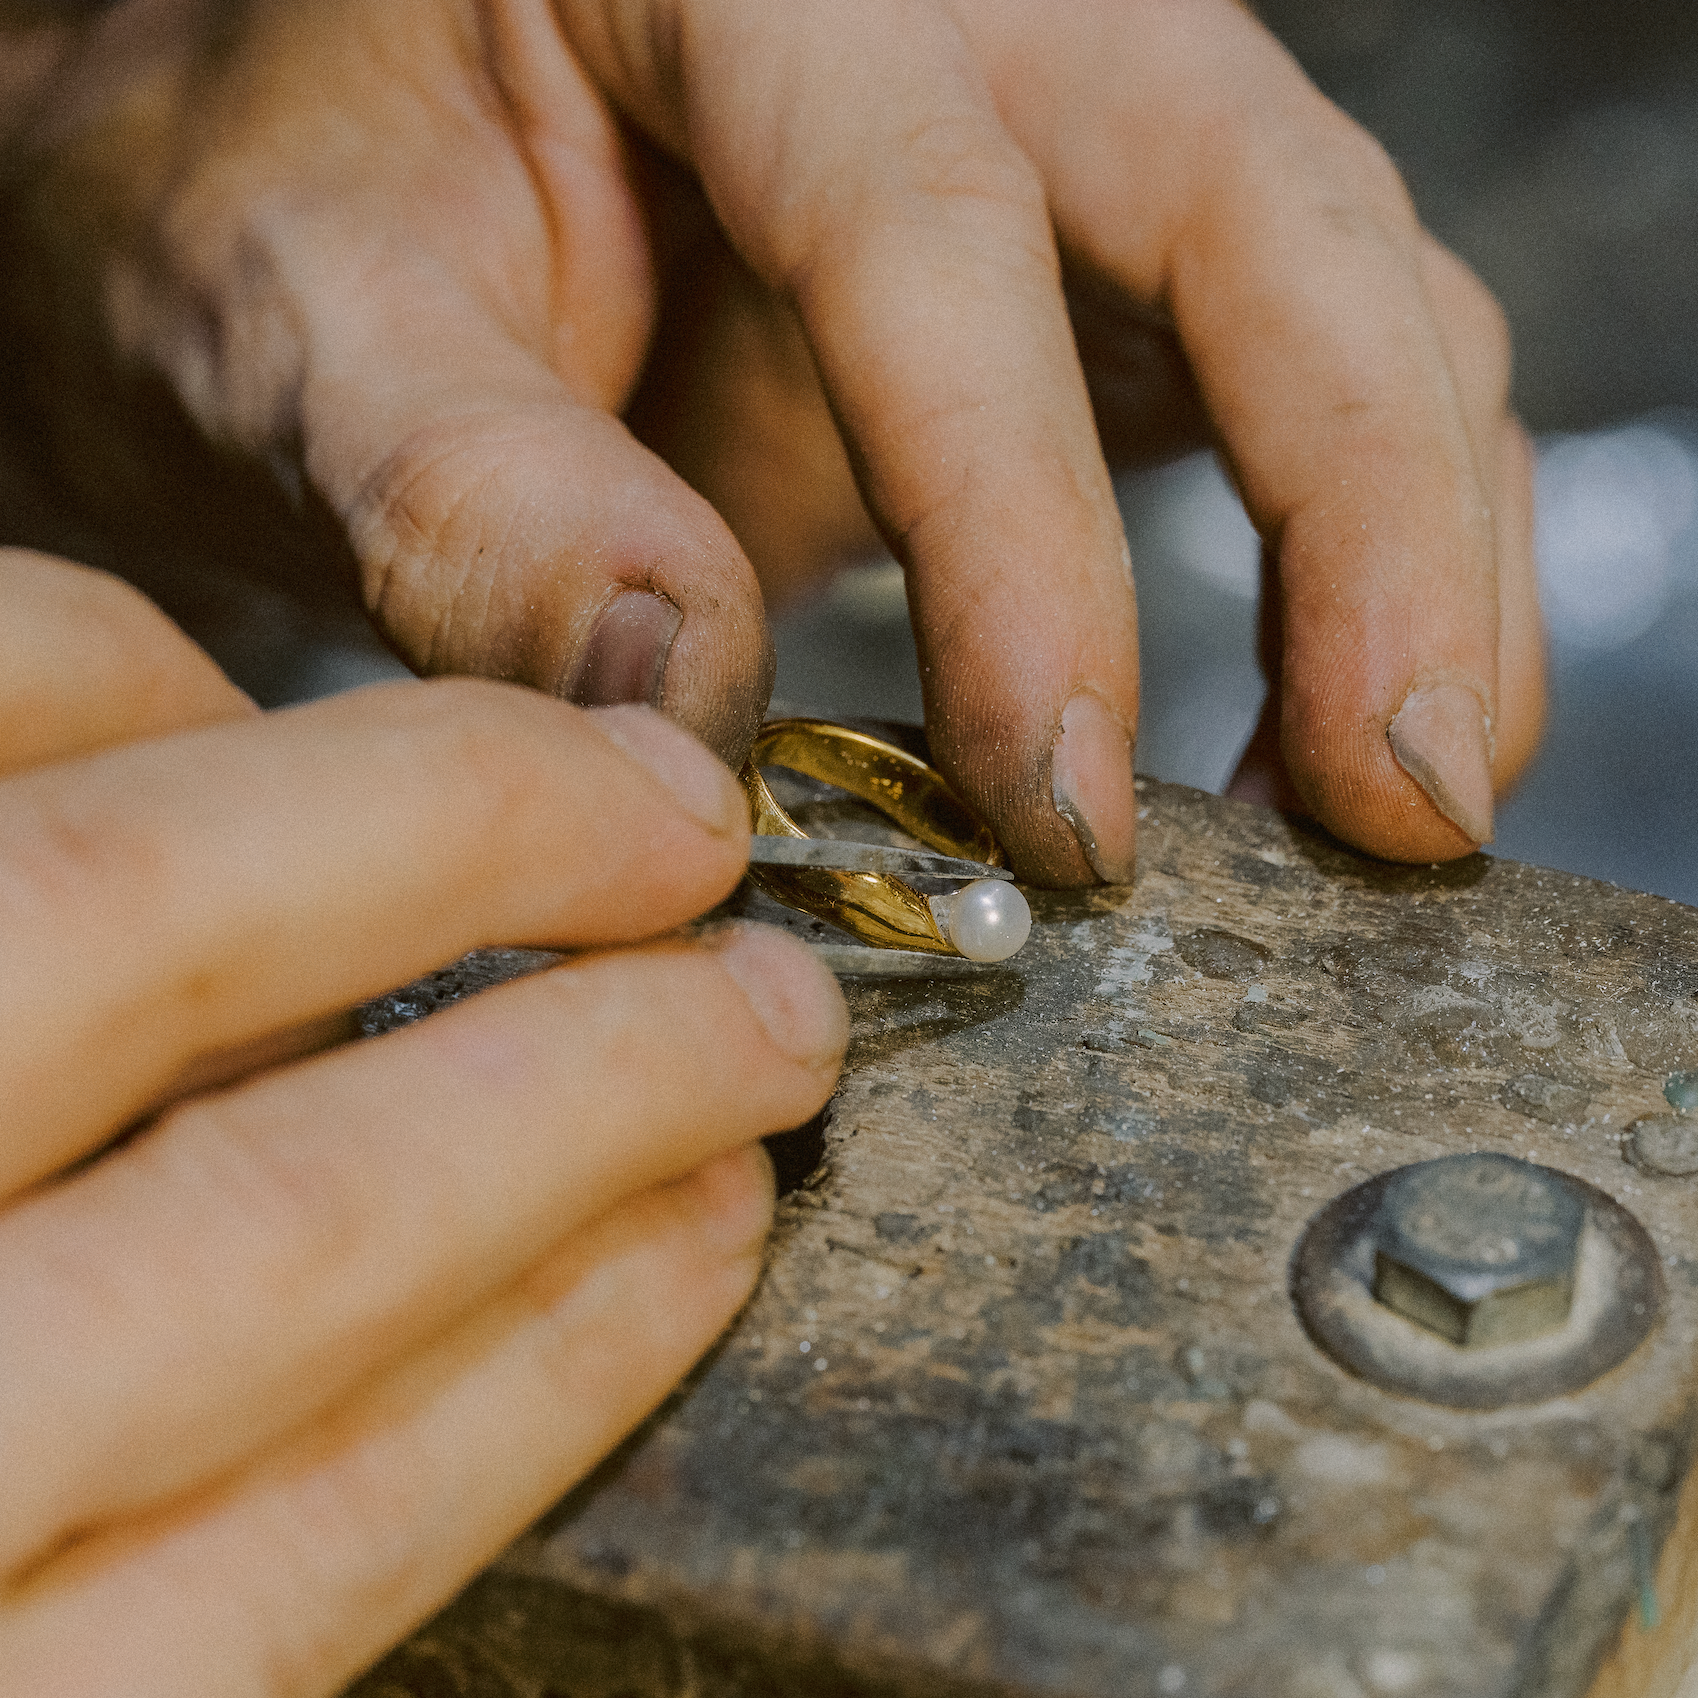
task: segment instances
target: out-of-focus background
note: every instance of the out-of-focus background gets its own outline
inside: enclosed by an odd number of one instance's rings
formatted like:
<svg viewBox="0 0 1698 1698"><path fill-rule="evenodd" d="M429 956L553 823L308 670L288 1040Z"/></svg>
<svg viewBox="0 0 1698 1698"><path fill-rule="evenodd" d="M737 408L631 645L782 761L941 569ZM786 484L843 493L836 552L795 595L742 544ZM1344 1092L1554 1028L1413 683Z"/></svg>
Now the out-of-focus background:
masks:
<svg viewBox="0 0 1698 1698"><path fill-rule="evenodd" d="M1538 546L1555 690L1549 736L1537 763L1499 814L1498 852L1698 903L1698 2L1663 0L1262 0L1258 9L1324 90L1381 139L1405 173L1425 222L1477 269L1507 309L1517 341L1516 403L1539 441ZM1147 773L1217 791L1226 784L1263 692L1252 658L1257 586L1255 538L1212 459L1200 455L1120 479L1141 602L1145 694L1138 763ZM280 703L393 674L400 670L352 612L309 611L282 594L155 562L134 574L264 703ZM919 694L899 572L888 560L847 570L823 599L778 620L779 699L847 714L918 719ZM0 534L107 565L111 550L59 514L0 453Z"/></svg>

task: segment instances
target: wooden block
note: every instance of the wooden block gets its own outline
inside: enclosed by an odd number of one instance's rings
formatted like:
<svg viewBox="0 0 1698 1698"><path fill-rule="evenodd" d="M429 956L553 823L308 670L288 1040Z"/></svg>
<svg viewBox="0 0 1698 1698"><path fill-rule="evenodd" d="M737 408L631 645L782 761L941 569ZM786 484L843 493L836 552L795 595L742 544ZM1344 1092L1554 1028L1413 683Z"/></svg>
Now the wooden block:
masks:
<svg viewBox="0 0 1698 1698"><path fill-rule="evenodd" d="M1033 940L1008 970L971 982L852 988L856 1036L813 1179L782 1202L766 1281L718 1351L638 1436L445 1612L353 1689L362 1698L447 1694L511 1698L756 1698L782 1693L988 1698L1582 1698L1618 1639L1597 1698L1650 1698L1652 1672L1684 1669L1698 1595L1698 1505L1662 1556L1659 1634L1641 1627L1641 1603L1690 1467L1698 1376L1698 1177L1658 1177L1623 1160L1622 1135L1640 1117L1668 1116L1665 1079L1698 1064L1698 911L1483 855L1433 870L1380 866L1267 812L1142 780L1141 873L1133 889L1037 896ZM1621 1205L1648 1231L1662 1265L1662 1312L1645 1343L1590 1387L1541 1403L1469 1411L1388 1393L1342 1369L1309 1339L1288 1291L1294 1250L1314 1213L1351 1186L1401 1164L1472 1149L1506 1152L1576 1175Z"/></svg>

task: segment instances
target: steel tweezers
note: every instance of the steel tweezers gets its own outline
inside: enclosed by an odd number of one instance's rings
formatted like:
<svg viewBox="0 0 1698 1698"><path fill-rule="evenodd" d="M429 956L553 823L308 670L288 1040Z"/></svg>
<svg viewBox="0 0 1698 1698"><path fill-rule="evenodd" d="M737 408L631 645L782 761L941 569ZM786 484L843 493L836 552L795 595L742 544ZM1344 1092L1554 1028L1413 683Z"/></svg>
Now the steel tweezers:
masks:
<svg viewBox="0 0 1698 1698"><path fill-rule="evenodd" d="M979 862L931 852L836 839L756 835L751 838L751 863L871 873L969 883L984 879L1013 881L1012 871ZM841 977L924 978L979 976L994 969L961 957L852 944L818 943L810 945L830 971Z"/></svg>

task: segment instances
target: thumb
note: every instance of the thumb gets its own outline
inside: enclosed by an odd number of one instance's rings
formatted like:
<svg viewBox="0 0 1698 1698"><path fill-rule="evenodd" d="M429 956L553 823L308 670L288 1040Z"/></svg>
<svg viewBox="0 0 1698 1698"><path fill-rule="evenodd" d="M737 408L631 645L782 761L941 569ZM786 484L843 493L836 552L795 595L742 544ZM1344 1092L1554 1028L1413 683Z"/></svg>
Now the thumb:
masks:
<svg viewBox="0 0 1698 1698"><path fill-rule="evenodd" d="M575 399L555 373L469 304L423 311L415 278L404 300L365 301L356 314L339 314L329 347L315 346L300 395L306 475L341 522L357 559L366 606L400 654L421 673L472 673L529 684L584 705L648 702L694 732L734 766L747 752L771 691L773 657L758 583L746 557L717 513L606 411Z"/></svg>

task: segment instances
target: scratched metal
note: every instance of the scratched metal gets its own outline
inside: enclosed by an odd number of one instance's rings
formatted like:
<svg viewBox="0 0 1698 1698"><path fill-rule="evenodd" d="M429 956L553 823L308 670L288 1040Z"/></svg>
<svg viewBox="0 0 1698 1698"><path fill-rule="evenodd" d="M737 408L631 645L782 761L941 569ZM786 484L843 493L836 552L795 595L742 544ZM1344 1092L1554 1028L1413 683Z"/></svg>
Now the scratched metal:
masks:
<svg viewBox="0 0 1698 1698"><path fill-rule="evenodd" d="M1698 910L1482 856L1440 869L1387 869L1261 810L1146 782L1139 881L1129 890L1036 896L1033 940L1008 968L968 982L851 987L856 1036L811 1182L783 1200L766 1281L714 1358L626 1448L451 1607L356 1687L359 1698L436 1694L490 1698L763 1698L767 1694L1075 1695L1087 1698L1565 1698L1584 1693L1666 1529L1689 1462L1698 1376L1698 1180L1652 1176L1622 1159L1622 1136L1638 1119L1666 1115L1665 1078L1698 1063ZM1591 1388L1547 1404L1478 1413L1429 1406L1353 1379L1309 1343L1288 1300L1289 1259L1307 1221L1329 1198L1386 1167L1470 1148L1502 1150L1578 1174L1635 1214L1665 1257L1667 1311L1645 1345Z"/></svg>

